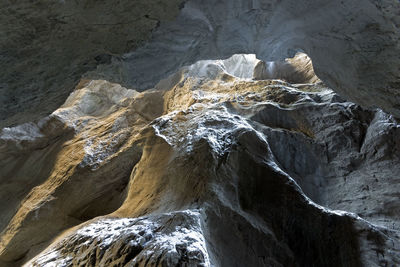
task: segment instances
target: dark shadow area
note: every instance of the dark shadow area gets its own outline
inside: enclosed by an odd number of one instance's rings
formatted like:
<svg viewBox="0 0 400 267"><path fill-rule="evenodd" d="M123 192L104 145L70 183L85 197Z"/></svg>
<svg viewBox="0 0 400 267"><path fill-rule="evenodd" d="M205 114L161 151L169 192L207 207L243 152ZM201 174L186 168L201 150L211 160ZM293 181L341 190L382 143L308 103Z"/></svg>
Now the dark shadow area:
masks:
<svg viewBox="0 0 400 267"><path fill-rule="evenodd" d="M246 155L246 146L239 146L237 150L237 157L239 184L238 195L242 209L262 219L274 233L278 240L285 243L294 254L295 266L361 266L358 238L358 232L353 225L353 219L347 216L341 216L326 212L309 203L294 183L290 181L288 177L263 162L255 160L254 155Z"/></svg>

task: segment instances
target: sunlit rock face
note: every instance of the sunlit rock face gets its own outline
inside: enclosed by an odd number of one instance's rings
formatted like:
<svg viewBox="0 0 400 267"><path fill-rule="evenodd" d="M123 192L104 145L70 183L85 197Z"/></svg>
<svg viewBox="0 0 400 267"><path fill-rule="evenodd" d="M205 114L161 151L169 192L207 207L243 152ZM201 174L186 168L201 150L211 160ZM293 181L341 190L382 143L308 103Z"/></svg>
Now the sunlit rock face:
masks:
<svg viewBox="0 0 400 267"><path fill-rule="evenodd" d="M32 1L22 0L17 3L6 1L0 2L0 63L2 67L0 78L0 127L11 126L39 119L49 114L62 104L83 74L90 79L103 79L142 91L152 87L161 79L175 72L181 67L201 60L227 58L234 54L241 53L255 54L265 62L292 57L298 51L306 52L313 60L317 74L324 82L343 97L366 107L379 107L400 118L399 72L400 68L400 2L393 0L348 0L344 1L310 0L305 1L293 0L189 0L185 1L175 0L100 1L82 0Z"/></svg>
<svg viewBox="0 0 400 267"><path fill-rule="evenodd" d="M312 83L321 82L319 78L316 76L311 59L304 53L297 53L293 58L289 58L283 61L275 61L267 62L259 61L254 68L253 74L253 78L261 80L264 79L282 79L288 82L293 83Z"/></svg>
<svg viewBox="0 0 400 267"><path fill-rule="evenodd" d="M365 109L340 97L316 79L304 54L275 64L274 72L266 68L271 63L259 61L254 55L237 55L227 60L201 61L181 69L149 90L141 92L104 80L83 80L60 108L38 122L2 129L0 133L0 202L8 204L0 206L1 219L0 264L7 266L145 266L351 266L400 265L400 225L398 195L400 188L400 124L391 116L380 110ZM316 83L302 83L313 78Z"/></svg>

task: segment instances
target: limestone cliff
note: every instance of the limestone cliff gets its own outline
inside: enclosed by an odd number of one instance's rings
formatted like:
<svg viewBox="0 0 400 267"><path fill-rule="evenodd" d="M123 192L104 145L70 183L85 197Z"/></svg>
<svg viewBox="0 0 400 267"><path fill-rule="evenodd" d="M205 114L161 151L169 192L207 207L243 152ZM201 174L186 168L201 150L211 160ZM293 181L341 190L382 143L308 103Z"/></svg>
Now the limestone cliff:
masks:
<svg viewBox="0 0 400 267"><path fill-rule="evenodd" d="M0 133L0 202L8 204L0 207L1 220L0 263L4 265L51 266L395 266L400 264L400 208L398 201L400 186L400 125L393 117L378 109L366 109L345 100L317 80L312 83L293 83L297 78L310 79L310 62L295 59L273 64L279 68L272 72L253 55L236 55L228 60L201 61L181 69L149 90L141 92L104 80L82 80L60 108L38 121L2 129ZM296 62L304 62L303 71Z"/></svg>

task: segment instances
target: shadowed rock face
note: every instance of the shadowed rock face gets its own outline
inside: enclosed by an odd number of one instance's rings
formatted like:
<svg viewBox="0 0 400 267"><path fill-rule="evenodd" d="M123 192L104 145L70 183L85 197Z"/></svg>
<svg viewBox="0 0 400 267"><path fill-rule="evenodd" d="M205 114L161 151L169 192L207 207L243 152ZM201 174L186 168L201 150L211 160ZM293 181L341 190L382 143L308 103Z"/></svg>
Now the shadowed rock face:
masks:
<svg viewBox="0 0 400 267"><path fill-rule="evenodd" d="M202 61L184 68L156 85L154 89L138 92L104 80L83 80L62 106L41 121L3 129L0 133L0 186L8 191L0 191L0 200L11 204L1 207L0 264L7 266L68 266L75 265L98 266L351 266L398 265L400 248L398 200L400 169L400 126L394 118L380 110L365 109L340 97L322 83L293 84L280 80L256 80L249 77L259 65L254 56L237 55L227 60ZM308 71L296 72L296 77L307 78Z"/></svg>
<svg viewBox="0 0 400 267"><path fill-rule="evenodd" d="M188 0L184 2L178 0L126 1L43 1L19 1L15 4L4 0L0 6L0 62L2 69L0 80L0 127L8 126L39 119L53 111L62 104L82 75L94 79L103 79L140 90L151 88L161 79L175 72L182 66L191 64L199 60L225 58L238 53L256 54L262 61L282 60L300 50L306 52L313 60L317 75L340 95L365 107L379 107L400 118L400 96L399 92L400 54L400 2L391 0L357 0L339 1L315 0L309 1L287 0L222 0Z"/></svg>
<svg viewBox="0 0 400 267"><path fill-rule="evenodd" d="M147 1L96 1L48 0L32 1L24 0L16 2L6 0L0 3L0 63L1 67L0 84L0 127L19 124L44 117L59 107L65 100L80 79L82 74L93 69L99 64L108 64L114 56L118 56L135 49L149 39L153 30L161 23L173 19L178 13L181 1L170 0L166 1L155 0Z"/></svg>

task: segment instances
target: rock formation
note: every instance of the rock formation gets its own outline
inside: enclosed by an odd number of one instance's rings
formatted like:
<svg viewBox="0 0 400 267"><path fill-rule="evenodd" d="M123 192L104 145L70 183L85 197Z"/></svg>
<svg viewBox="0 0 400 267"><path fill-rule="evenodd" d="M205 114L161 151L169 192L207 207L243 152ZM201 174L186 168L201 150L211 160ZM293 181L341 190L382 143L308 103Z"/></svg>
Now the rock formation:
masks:
<svg viewBox="0 0 400 267"><path fill-rule="evenodd" d="M302 1L294 0L207 0L31 1L25 0L14 2L5 0L0 7L0 128L0 266L386 266L400 266L400 93L400 2L391 0Z"/></svg>
<svg viewBox="0 0 400 267"><path fill-rule="evenodd" d="M84 0L34 1L22 0L17 3L5 0L0 5L0 63L3 68L0 78L0 127L15 125L40 118L50 113L63 103L82 74L94 69L89 79L103 79L141 90L153 87L159 80L177 71L181 66L193 64L199 60L228 58L237 53L255 54L263 61L283 60L299 51L307 53L313 60L317 75L343 97L366 107L379 107L399 118L400 114L399 74L400 64L400 2L393 0L310 0L306 1L292 0L205 0L167 0L120 0L116 2Z"/></svg>
<svg viewBox="0 0 400 267"><path fill-rule="evenodd" d="M3 265L49 266L346 266L400 265L399 209L398 200L400 169L400 126L393 117L380 110L365 109L340 97L322 83L292 84L280 79L253 79L266 64L256 59L254 55L236 55L226 60L202 61L184 68L158 83L155 88L141 93L104 80L83 80L60 108L37 123L28 123L2 130L0 137L1 147L1 202L8 204L2 206L0 255ZM276 74L283 74L288 81L299 77L299 72L295 70L290 78L287 64L299 61L292 59L284 63L276 62ZM308 78L310 64L306 62L303 80Z"/></svg>

